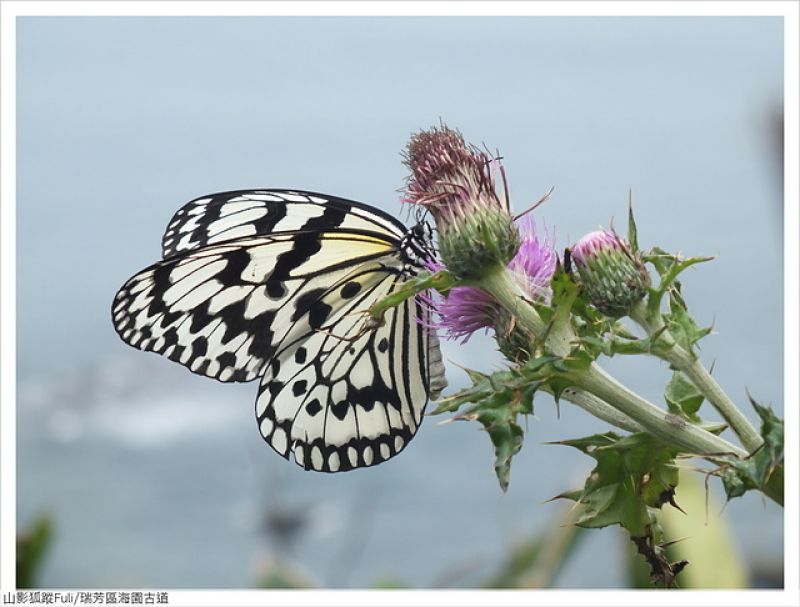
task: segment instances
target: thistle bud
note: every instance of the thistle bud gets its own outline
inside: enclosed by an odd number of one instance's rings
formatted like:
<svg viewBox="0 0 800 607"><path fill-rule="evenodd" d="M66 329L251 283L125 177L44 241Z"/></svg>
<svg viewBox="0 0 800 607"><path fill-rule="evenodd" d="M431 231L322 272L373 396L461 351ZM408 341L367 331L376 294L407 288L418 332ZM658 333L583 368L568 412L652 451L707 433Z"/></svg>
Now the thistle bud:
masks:
<svg viewBox="0 0 800 607"><path fill-rule="evenodd" d="M435 218L439 234L439 250L442 260L449 270L460 278L479 279L509 263L519 248L520 238L509 209L508 197L498 198L492 171L494 167L504 176L500 163L478 149L467 145L458 131L443 126L414 134L406 148L405 161L411 172L406 190L406 201L427 208Z"/></svg>
<svg viewBox="0 0 800 607"><path fill-rule="evenodd" d="M530 358L535 338L516 323L514 316L500 305L493 297L476 287L454 287L439 303L429 302L437 310L439 321L434 327L443 330L450 339L461 339L464 344L476 330L493 328L500 351L510 360L522 362ZM556 255L549 237L538 238L533 220L525 219L521 223L522 242L517 253L508 265L508 269L526 297L535 302L548 303L551 297L550 282L556 266ZM429 269L436 271L442 268L437 264L432 264Z"/></svg>
<svg viewBox="0 0 800 607"><path fill-rule="evenodd" d="M501 353L509 360L521 364L529 360L533 354L536 342L536 336L517 323L515 318L510 312L503 308L499 308L494 321L495 340Z"/></svg>
<svg viewBox="0 0 800 607"><path fill-rule="evenodd" d="M580 277L581 284L590 302L605 315L616 318L629 314L634 305L646 295L649 284L649 277L641 258L632 251L630 245L615 234L604 230L600 230L584 235L572 249L571 254Z"/></svg>

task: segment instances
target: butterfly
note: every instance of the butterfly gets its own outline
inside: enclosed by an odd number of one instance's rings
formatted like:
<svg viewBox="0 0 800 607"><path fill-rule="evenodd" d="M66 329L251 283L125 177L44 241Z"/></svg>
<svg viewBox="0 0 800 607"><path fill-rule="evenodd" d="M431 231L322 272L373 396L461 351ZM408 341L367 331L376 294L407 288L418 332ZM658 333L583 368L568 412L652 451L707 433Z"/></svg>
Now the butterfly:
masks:
<svg viewBox="0 0 800 607"><path fill-rule="evenodd" d="M433 258L432 229L422 220L409 229L385 212L362 203L313 192L277 189L220 192L192 200L175 213L162 239L162 259L133 276L117 292L112 305L112 322L122 340L139 350L157 352L197 373L225 382L260 381L255 410L261 436L276 452L306 469L334 472L375 465L397 455L414 438L429 399L436 398L446 385L439 342L428 321L430 310L421 296L409 298L385 313L382 323L366 323L368 309L422 271Z"/></svg>

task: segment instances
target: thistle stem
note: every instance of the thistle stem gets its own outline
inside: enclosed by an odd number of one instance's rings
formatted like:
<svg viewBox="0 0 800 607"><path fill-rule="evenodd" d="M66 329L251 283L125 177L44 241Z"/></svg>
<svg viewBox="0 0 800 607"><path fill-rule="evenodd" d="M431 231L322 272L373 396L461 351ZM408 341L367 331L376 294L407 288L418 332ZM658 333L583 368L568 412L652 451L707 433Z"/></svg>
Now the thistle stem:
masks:
<svg viewBox="0 0 800 607"><path fill-rule="evenodd" d="M750 454L762 445L763 440L757 430L740 411L698 359L677 343L665 328L660 313L648 314L644 301L637 303L629 316L651 337L658 335L657 339L668 347L663 351L653 351L654 355L658 356L686 375L719 413L739 438Z"/></svg>
<svg viewBox="0 0 800 607"><path fill-rule="evenodd" d="M583 390L572 388L567 388L560 396L561 399L569 401L592 415L618 428L631 432L641 432L645 429L642 426L601 399ZM553 394L553 390L545 386L544 391Z"/></svg>
<svg viewBox="0 0 800 607"><path fill-rule="evenodd" d="M668 413L643 399L613 378L594 362L587 371L572 373L575 386L583 389L599 397L638 422L650 433L669 443L679 445L688 452L701 455L735 455L739 457L747 457L747 452L727 441L697 426L687 422L682 418Z"/></svg>
<svg viewBox="0 0 800 607"><path fill-rule="evenodd" d="M595 362L587 369L569 372L568 376L574 386L598 397L643 427L647 431L664 440L680 446L688 452L700 455L717 455L730 454L742 457L747 456L747 452L717 436L666 412L642 398L618 382L599 367ZM506 269L499 268L496 272L490 274L481 281L481 287L490 293L532 333L539 336L547 334L546 342L549 349L558 356L567 357L576 337L567 323L558 323L548 326L530 304Z"/></svg>

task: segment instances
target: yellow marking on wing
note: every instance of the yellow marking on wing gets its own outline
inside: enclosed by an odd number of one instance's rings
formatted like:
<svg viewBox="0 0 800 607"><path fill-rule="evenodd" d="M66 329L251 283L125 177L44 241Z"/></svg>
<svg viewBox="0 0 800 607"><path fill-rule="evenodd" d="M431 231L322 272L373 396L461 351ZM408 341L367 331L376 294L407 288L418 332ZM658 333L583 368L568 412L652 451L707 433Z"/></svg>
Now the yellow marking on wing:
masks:
<svg viewBox="0 0 800 607"><path fill-rule="evenodd" d="M358 242L371 243L381 245L382 249L389 250L395 249L391 243L384 239L372 236L359 234L331 232L322 234L321 237L326 240L346 240L352 242Z"/></svg>

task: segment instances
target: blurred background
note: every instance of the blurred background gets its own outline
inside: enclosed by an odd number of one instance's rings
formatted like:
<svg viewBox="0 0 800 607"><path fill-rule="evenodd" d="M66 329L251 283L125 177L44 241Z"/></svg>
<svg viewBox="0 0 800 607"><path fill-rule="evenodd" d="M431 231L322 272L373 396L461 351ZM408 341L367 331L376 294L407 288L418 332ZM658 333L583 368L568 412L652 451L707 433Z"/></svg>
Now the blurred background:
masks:
<svg viewBox="0 0 800 607"><path fill-rule="evenodd" d="M309 473L279 458L261 439L253 415L257 384L225 385L192 374L161 357L135 351L117 338L109 318L114 291L132 274L158 259L160 237L174 211L193 197L222 190L268 186L310 189L356 199L400 215L399 190L406 174L399 154L411 133L443 121L503 156L516 210L524 209L555 185L552 198L535 212L539 224L555 231L559 249L613 219L624 230L628 190L631 188L641 244L689 254L719 256L683 278L684 295L700 324L714 323L716 332L702 342L702 357L721 384L752 418L744 393L783 412L782 113L783 22L778 18L19 18L17 48L18 523L28 555L42 554L33 584L47 587L482 586L623 587L632 584L628 542L616 528L574 534L565 524L565 503L545 503L550 496L580 486L594 461L566 447L543 443L604 431L607 426L564 403L559 414L548 396L538 396L507 494L501 494L488 438L474 425L428 418L410 449L376 468L335 475ZM754 493L724 506L718 481L713 481L707 527L702 495L693 512L702 529L720 526L716 558L731 557L733 582L711 575L702 585L782 585L783 511ZM656 360L603 360L604 367L657 404L670 372ZM489 337L476 336L466 345L444 343L445 359L484 370L500 368L501 360ZM697 529L682 544L697 553L709 541ZM448 365L451 391L466 384L456 364Z"/></svg>

